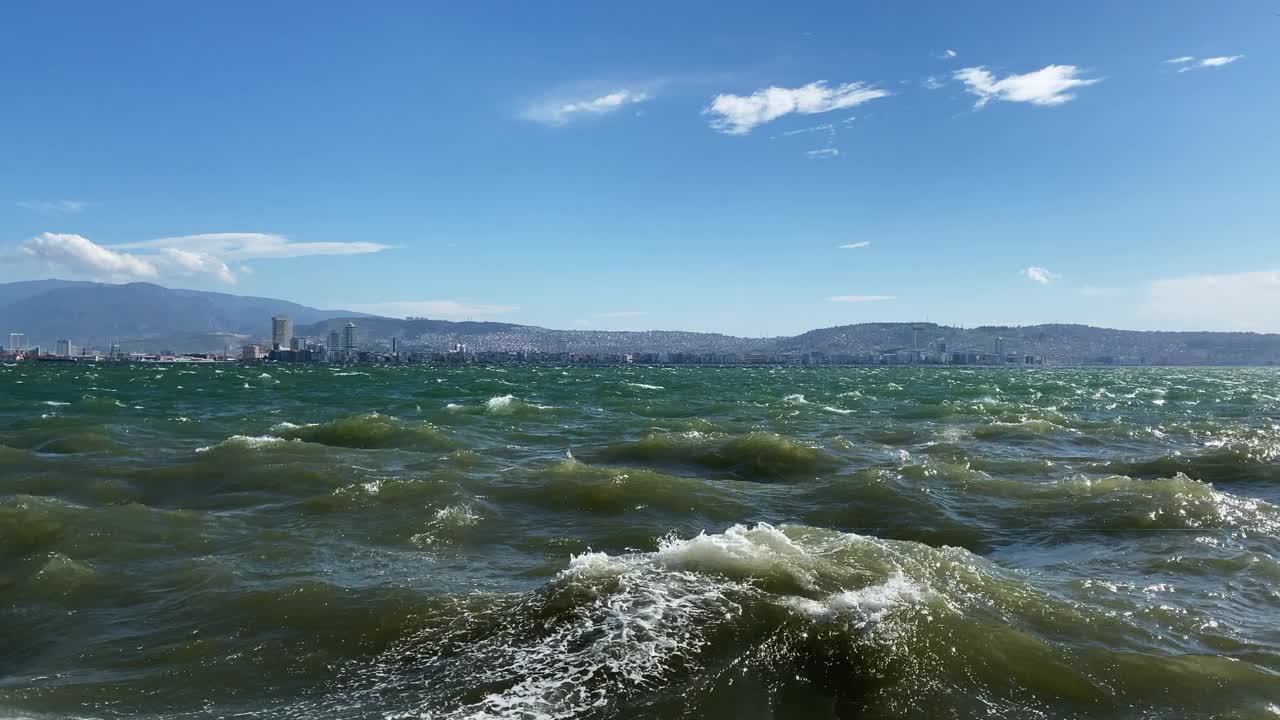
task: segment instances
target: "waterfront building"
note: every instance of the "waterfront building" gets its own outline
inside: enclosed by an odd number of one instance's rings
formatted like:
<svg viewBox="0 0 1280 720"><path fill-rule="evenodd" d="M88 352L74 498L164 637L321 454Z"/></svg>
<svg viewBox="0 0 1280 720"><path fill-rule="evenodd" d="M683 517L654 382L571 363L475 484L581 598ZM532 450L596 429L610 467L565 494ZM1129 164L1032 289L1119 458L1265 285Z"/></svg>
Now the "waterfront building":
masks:
<svg viewBox="0 0 1280 720"><path fill-rule="evenodd" d="M25 334L20 332L11 332L9 335L9 339L7 349L11 352L20 352L27 349Z"/></svg>
<svg viewBox="0 0 1280 720"><path fill-rule="evenodd" d="M272 317L272 350L289 349L293 338L293 327L291 318L286 315L276 315Z"/></svg>
<svg viewBox="0 0 1280 720"><path fill-rule="evenodd" d="M357 326L352 322L347 322L343 330L341 349L350 355L356 351L357 343Z"/></svg>

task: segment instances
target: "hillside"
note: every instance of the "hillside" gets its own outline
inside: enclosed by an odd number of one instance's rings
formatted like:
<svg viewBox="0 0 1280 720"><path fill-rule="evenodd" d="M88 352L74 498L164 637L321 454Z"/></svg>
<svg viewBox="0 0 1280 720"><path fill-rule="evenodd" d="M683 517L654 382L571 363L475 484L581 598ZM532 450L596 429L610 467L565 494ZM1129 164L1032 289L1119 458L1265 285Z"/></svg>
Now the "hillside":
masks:
<svg viewBox="0 0 1280 720"><path fill-rule="evenodd" d="M791 337L745 338L720 334L671 331L642 332L563 330L496 322L457 322L427 319L406 320L316 309L283 300L166 288L146 283L115 285L48 280L0 285L0 339L13 331L26 332L29 344L51 345L58 339L67 338L77 345L104 348L115 342L134 350L206 351L269 339L271 315L284 313L294 320L295 335L322 339L354 320L362 346L387 348L392 337L400 338L403 349L445 349L460 342L475 350L601 353L670 352L736 354L757 353L796 353L861 354L944 342L949 350L991 351L999 337L1005 352L1043 356L1050 362L1066 364L1183 365L1280 365L1280 335L1250 333L1131 331L1075 325L958 328L926 323L868 323L817 329Z"/></svg>
<svg viewBox="0 0 1280 720"><path fill-rule="evenodd" d="M170 289L147 283L134 283L121 285L56 281L36 281L0 285L0 337L6 338L9 332L25 332L29 344L49 346L59 339L71 339L75 344L107 346L114 342L152 349L146 339L233 335L260 338L270 333L270 316L280 313L288 314L298 323L315 322L338 315L351 316L350 312L320 310L277 299L239 296L222 293ZM208 344L202 340L194 343L203 347ZM220 339L214 347L222 348Z"/></svg>

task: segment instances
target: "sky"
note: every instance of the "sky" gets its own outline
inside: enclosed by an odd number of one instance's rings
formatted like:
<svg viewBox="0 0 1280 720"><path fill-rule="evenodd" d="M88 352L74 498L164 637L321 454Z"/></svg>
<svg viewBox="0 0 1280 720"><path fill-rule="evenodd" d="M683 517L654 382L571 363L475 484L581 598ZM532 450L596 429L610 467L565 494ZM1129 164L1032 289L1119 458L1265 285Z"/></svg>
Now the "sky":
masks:
<svg viewBox="0 0 1280 720"><path fill-rule="evenodd" d="M139 2L7 3L0 7L0 282L55 277L215 290L395 316L507 321L561 328L700 330L758 337L870 321L928 321L957 325L1069 322L1132 329L1280 330L1280 2L866 3L699 3Z"/></svg>

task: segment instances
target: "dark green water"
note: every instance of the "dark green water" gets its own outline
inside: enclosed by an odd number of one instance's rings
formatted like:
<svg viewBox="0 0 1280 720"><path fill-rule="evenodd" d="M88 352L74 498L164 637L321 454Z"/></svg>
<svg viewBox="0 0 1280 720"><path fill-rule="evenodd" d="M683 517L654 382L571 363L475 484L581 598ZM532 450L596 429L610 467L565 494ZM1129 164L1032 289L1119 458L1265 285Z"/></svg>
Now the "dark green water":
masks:
<svg viewBox="0 0 1280 720"><path fill-rule="evenodd" d="M0 367L0 717L499 718L1276 718L1280 705L1280 372L1253 370L1003 370L549 368L101 367L30 365Z"/></svg>

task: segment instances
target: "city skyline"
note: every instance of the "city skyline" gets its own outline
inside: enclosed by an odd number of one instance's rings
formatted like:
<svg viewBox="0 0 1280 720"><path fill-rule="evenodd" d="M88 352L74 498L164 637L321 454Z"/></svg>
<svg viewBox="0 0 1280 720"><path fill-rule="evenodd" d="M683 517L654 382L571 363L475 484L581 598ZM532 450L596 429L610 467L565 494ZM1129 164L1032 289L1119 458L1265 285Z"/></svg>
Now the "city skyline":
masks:
<svg viewBox="0 0 1280 720"><path fill-rule="evenodd" d="M47 277L132 281L270 297L382 315L487 320L563 328L723 332L751 338L868 321L934 321L950 325L1076 323L1128 329L1280 331L1280 264L1273 170L1280 158L1273 136L1278 100L1263 89L1277 66L1280 17L1261 1L1218 7L1175 1L1159 9L1097 2L1057 6L968 8L936 2L887 7L810 6L780 16L750 4L729 15L706 8L507 7L498 23L493 8L399 6L379 15L285 3L265 8L232 2L199 11L73 3L58 12L35 5L6 8L5 23L6 94L22 112L0 115L0 131L12 139L0 195L0 282ZM41 52L41 37L64 38L60 53Z"/></svg>

